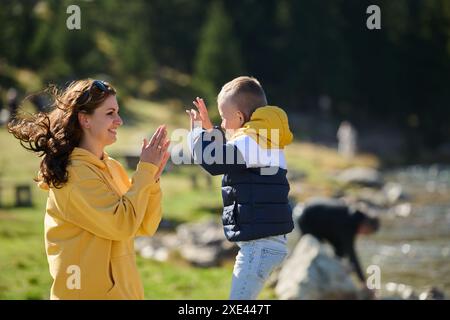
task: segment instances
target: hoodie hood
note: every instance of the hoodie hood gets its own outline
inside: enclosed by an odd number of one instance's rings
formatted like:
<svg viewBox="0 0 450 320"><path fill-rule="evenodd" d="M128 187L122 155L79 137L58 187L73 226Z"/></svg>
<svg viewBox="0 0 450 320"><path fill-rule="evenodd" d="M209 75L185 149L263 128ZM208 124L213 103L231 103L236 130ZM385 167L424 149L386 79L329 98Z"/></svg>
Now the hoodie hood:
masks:
<svg viewBox="0 0 450 320"><path fill-rule="evenodd" d="M289 128L288 119L287 115L281 108L274 106L264 106L256 109L253 113L250 120L241 128L236 131L230 140L233 140L243 135L247 135L254 139L262 148L269 149L283 149L293 141L293 135ZM278 130L278 134L275 132L272 130Z"/></svg>
<svg viewBox="0 0 450 320"><path fill-rule="evenodd" d="M71 163L79 162L86 162L92 164L101 169L105 169L107 165L106 161L107 161L109 157L107 153L103 151L103 158L102 160L86 149L75 147L70 156L69 159Z"/></svg>
<svg viewBox="0 0 450 320"><path fill-rule="evenodd" d="M49 190L49 188L48 184L44 182L41 172L40 170L38 173L38 178L36 179L37 181L37 186L41 189L47 191Z"/></svg>
<svg viewBox="0 0 450 320"><path fill-rule="evenodd" d="M107 162L109 158L109 156L105 151L103 156L103 160L100 159L88 150L81 148L75 147L69 157L69 160L71 164L78 162L86 162L94 165L100 169L104 170L107 166ZM45 190L49 190L48 184L44 182L42 176L43 175L39 171L37 180L38 180L37 184L39 188Z"/></svg>

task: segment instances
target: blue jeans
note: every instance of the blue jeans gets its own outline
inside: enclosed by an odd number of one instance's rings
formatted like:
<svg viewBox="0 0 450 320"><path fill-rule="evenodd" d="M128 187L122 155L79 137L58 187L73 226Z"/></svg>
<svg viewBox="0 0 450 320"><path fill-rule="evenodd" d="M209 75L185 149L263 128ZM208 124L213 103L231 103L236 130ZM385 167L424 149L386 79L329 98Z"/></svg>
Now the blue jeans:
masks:
<svg viewBox="0 0 450 320"><path fill-rule="evenodd" d="M236 242L240 249L236 258L233 273L230 300L254 300L263 288L265 282L269 277L270 273L283 262L287 255L287 239L286 235L281 235L249 241Z"/></svg>

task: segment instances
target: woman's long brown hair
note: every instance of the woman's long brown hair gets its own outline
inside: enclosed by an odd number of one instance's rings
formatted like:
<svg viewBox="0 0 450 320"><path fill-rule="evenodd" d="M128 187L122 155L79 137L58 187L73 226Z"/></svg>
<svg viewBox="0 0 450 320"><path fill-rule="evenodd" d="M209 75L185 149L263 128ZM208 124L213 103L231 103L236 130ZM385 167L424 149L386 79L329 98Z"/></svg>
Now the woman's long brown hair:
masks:
<svg viewBox="0 0 450 320"><path fill-rule="evenodd" d="M69 164L69 157L74 148L79 146L83 132L78 120L78 113L82 112L88 114L93 114L94 112L108 96L117 92L110 85L104 82L107 85L108 91L102 91L94 88L92 79L73 81L66 89L61 90L52 84L44 91L51 95L53 100L51 111L47 112L40 112L27 117L23 115L15 115L13 119L8 123L8 132L14 135L15 138L19 139L22 146L26 149L36 153L41 158L39 178L34 181L43 181L50 187L60 188L69 180L67 168ZM85 95L88 91L89 96L82 104L78 102L81 95Z"/></svg>

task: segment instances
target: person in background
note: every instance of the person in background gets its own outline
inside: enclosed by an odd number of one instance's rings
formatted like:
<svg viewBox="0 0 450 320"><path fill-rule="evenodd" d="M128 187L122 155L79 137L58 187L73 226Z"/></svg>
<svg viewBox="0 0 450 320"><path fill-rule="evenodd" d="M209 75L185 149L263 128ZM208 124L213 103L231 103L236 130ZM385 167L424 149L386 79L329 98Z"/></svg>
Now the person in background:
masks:
<svg viewBox="0 0 450 320"><path fill-rule="evenodd" d="M359 210L353 210L344 203L337 200L328 200L320 199L306 203L301 213L295 219L298 226L302 234L309 234L315 237L320 241L326 241L330 243L334 249L336 255L340 258L348 258L353 268L361 282L365 285L365 277L360 265L355 249L355 241L358 235L369 235L375 233L379 228L379 220L375 217L371 217L365 213Z"/></svg>
<svg viewBox="0 0 450 320"><path fill-rule="evenodd" d="M11 117L14 117L18 109L19 104L18 99L18 92L16 88L10 87L12 88L9 88L6 95L7 99L7 104L10 114Z"/></svg>

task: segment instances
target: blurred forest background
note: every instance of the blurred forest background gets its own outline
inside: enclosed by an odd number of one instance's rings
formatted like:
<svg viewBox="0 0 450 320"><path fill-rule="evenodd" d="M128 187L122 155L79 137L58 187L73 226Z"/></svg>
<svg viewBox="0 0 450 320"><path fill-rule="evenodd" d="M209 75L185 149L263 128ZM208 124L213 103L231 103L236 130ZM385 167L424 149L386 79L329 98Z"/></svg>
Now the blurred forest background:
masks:
<svg viewBox="0 0 450 320"><path fill-rule="evenodd" d="M450 120L450 0L359 0L355 1L341 0L264 0L221 1L217 0L157 0L109 1L38 0L16 1L5 0L0 2L0 86L4 89L14 86L27 93L43 89L49 82L61 84L73 79L98 76L110 81L120 89L120 95L157 100L177 100L188 106L194 96L205 96L214 111L215 97L222 84L239 75L253 75L261 81L267 92L270 103L284 107L289 112L313 117L317 123L350 120L361 133L375 131L379 140L367 140L366 147L374 149L381 142L380 149L400 153L402 161L425 160L428 156L449 155ZM366 27L367 7L375 3L381 7L381 30L370 30ZM81 8L81 30L67 30L66 21L70 14L65 12L72 3ZM321 134L305 124L300 130L302 139L321 139ZM401 143L389 146L395 139L394 135L401 137Z"/></svg>

